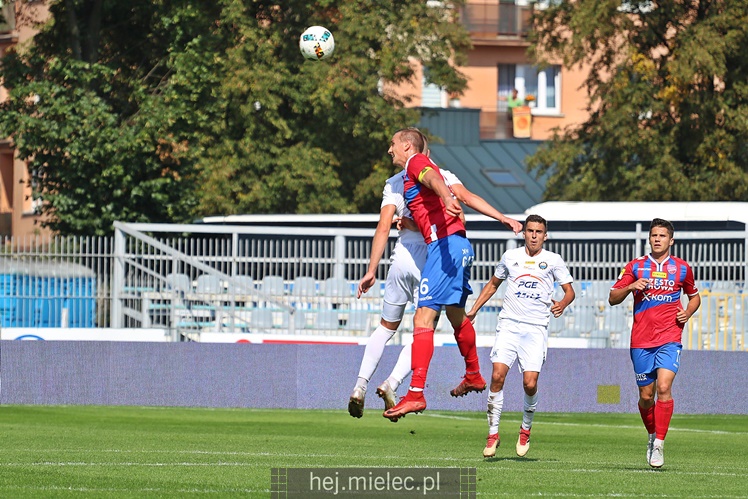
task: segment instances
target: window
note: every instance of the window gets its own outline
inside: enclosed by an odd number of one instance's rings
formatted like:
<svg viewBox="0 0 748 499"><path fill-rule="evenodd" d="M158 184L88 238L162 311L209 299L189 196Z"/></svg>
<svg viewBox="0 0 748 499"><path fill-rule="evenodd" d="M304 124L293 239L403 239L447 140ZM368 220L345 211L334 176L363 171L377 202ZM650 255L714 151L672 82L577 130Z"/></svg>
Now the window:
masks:
<svg viewBox="0 0 748 499"><path fill-rule="evenodd" d="M494 185L498 187L518 187L524 184L516 178L513 173L507 170L497 170L481 169L481 171L489 180Z"/></svg>
<svg viewBox="0 0 748 499"><path fill-rule="evenodd" d="M534 66L524 65L499 64L499 111L506 111L506 98L511 95L512 89L516 88L520 97L526 99L531 95L533 100L528 102L530 106L541 112L550 113L561 113L560 98L560 87L561 81L560 66L550 66L541 70Z"/></svg>
<svg viewBox="0 0 748 499"><path fill-rule="evenodd" d="M651 12L655 9L655 5L652 1L648 0L634 1L628 0L623 2L618 8L618 11L628 13L638 13L645 14Z"/></svg>
<svg viewBox="0 0 748 499"><path fill-rule="evenodd" d="M537 9L546 9L552 6L556 6L561 5L562 1L563 0L540 0L536 2L535 1L534 7Z"/></svg>
<svg viewBox="0 0 748 499"><path fill-rule="evenodd" d="M0 33L8 33L16 29L16 19L15 2L8 2L0 0Z"/></svg>
<svg viewBox="0 0 748 499"><path fill-rule="evenodd" d="M442 107L446 107L446 100L447 96L445 91L437 85L427 81L429 73L428 67L423 66L422 89L422 99L421 106L431 108Z"/></svg>
<svg viewBox="0 0 748 499"><path fill-rule="evenodd" d="M24 196L23 213L27 215L32 214L41 214L43 198L39 190L40 186L38 180L39 174L37 169L29 169L28 174L30 189L27 186L25 189L26 195Z"/></svg>

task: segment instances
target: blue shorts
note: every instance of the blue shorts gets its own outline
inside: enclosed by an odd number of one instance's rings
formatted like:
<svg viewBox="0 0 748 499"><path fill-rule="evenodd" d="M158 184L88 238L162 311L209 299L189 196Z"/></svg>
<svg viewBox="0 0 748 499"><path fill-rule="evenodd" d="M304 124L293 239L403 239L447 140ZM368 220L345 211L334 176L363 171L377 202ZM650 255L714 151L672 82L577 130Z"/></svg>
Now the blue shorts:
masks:
<svg viewBox="0 0 748 499"><path fill-rule="evenodd" d="M454 234L428 244L428 254L425 266L421 274L418 307L426 307L440 311L442 306L458 306L464 309L468 295L473 294L469 283L471 272L471 268L474 258L474 252L468 239L462 235Z"/></svg>
<svg viewBox="0 0 748 499"><path fill-rule="evenodd" d="M667 343L658 347L644 348L634 348L630 349L630 353L634 368L637 385L641 387L651 385L657 378L657 369L664 368L677 373L680 363L680 354L682 349L682 345L678 343Z"/></svg>

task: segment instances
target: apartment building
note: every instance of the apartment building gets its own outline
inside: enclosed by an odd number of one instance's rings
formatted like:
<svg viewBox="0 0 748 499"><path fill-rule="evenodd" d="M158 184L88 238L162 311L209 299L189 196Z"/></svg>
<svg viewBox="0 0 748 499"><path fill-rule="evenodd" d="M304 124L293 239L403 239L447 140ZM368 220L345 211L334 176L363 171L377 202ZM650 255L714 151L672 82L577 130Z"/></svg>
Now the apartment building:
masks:
<svg viewBox="0 0 748 499"><path fill-rule="evenodd" d="M468 55L468 62L461 69L468 79L468 88L461 97L453 99L437 86L426 84L424 76L428 69L423 67L419 73L421 87L406 89L417 98L410 105L417 107L436 108L456 107L480 109L480 139L513 139L511 116L507 104L513 89L517 89L518 96L528 108L531 118L528 139L545 140L552 136L552 129L582 122L589 116L585 110L586 97L580 88L587 74L577 68L567 69L556 63L541 70L531 63L526 53L529 46L528 37L533 11L543 7L543 3L526 0L469 0L460 10L460 19L470 34L473 46Z"/></svg>

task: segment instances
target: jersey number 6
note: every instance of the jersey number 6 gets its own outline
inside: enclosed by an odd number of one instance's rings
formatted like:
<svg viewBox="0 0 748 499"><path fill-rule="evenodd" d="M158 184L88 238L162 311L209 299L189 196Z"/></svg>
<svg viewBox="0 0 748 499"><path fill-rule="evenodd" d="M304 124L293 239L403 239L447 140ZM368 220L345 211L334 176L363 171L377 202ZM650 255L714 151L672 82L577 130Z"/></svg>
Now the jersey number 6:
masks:
<svg viewBox="0 0 748 499"><path fill-rule="evenodd" d="M419 288L419 295L424 297L428 295L429 288L428 284L428 280L429 279L426 278L422 279Z"/></svg>

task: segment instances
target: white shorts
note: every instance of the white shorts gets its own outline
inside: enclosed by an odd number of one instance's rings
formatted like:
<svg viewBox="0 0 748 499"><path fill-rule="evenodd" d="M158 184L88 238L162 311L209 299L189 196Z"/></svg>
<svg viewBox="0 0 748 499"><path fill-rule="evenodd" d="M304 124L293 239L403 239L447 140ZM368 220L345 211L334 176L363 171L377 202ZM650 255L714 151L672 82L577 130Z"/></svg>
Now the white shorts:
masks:
<svg viewBox="0 0 748 499"><path fill-rule="evenodd" d="M490 354L490 358L493 363L503 363L511 368L518 359L520 372L529 371L540 372L546 358L548 341L547 326L535 325L504 318L499 320L494 345Z"/></svg>
<svg viewBox="0 0 748 499"><path fill-rule="evenodd" d="M409 301L417 306L418 294L421 272L427 258L427 244L403 244L398 241L391 256L391 263L385 283L383 300L384 302L382 319L392 322L401 321L405 307Z"/></svg>

